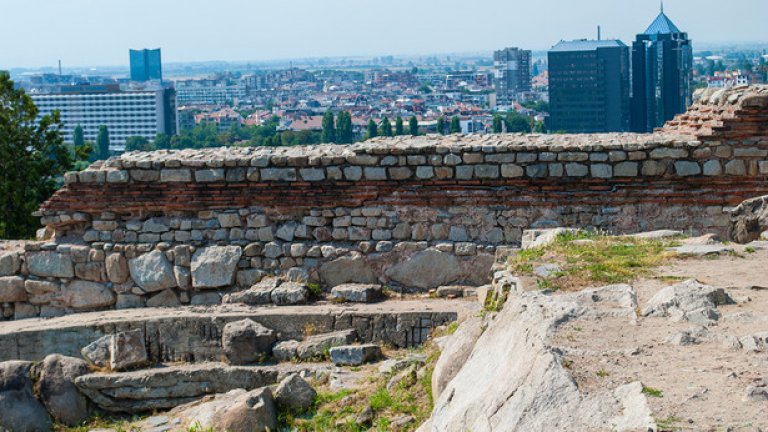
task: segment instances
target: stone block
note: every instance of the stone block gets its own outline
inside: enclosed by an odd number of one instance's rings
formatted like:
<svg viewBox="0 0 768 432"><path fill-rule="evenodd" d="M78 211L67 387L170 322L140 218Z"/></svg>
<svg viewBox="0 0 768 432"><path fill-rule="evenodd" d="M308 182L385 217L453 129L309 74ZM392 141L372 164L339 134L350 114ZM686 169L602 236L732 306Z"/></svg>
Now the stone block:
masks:
<svg viewBox="0 0 768 432"><path fill-rule="evenodd" d="M338 366L358 366L371 361L374 361L382 357L381 349L378 345L372 344L365 344L361 345L349 345L330 348L330 353L331 361Z"/></svg>
<svg viewBox="0 0 768 432"><path fill-rule="evenodd" d="M173 266L166 258L165 254L160 251L152 251L133 259L129 260L129 272L134 282L146 292L151 292L160 291L164 289L176 287L176 279L173 272Z"/></svg>
<svg viewBox="0 0 768 432"><path fill-rule="evenodd" d="M609 164L590 164L590 170L591 176L597 178L608 178L613 177L613 167Z"/></svg>
<svg viewBox="0 0 768 432"><path fill-rule="evenodd" d="M324 169L320 168L303 168L299 170L301 177L305 181L316 182L325 180L325 173Z"/></svg>
<svg viewBox="0 0 768 432"><path fill-rule="evenodd" d="M491 179L495 179L499 178L499 165L475 165L475 177L478 178Z"/></svg>
<svg viewBox="0 0 768 432"><path fill-rule="evenodd" d="M25 289L25 282L23 278L19 276L7 276L5 277L0 277L0 304L5 303L23 302L27 300L27 293Z"/></svg>
<svg viewBox="0 0 768 432"><path fill-rule="evenodd" d="M142 366L148 362L148 358L146 350L144 332L139 330L134 331L123 332L112 335L110 342L110 361L109 365L112 370L122 370L134 368Z"/></svg>
<svg viewBox="0 0 768 432"><path fill-rule="evenodd" d="M74 276L74 267L70 255L49 251L41 251L43 252L29 253L26 257L26 262L29 274L42 277L55 277L70 278Z"/></svg>
<svg viewBox="0 0 768 432"><path fill-rule="evenodd" d="M746 175L746 165L744 161L740 160L731 160L725 164L725 172L727 175L738 176L742 176Z"/></svg>
<svg viewBox="0 0 768 432"><path fill-rule="evenodd" d="M703 165L703 174L707 176L718 176L722 174L722 166L719 160L708 160Z"/></svg>
<svg viewBox="0 0 768 432"><path fill-rule="evenodd" d="M342 284L332 288L331 293L332 297L348 302L367 303L377 300L381 296L382 290L382 286L375 284Z"/></svg>
<svg viewBox="0 0 768 432"><path fill-rule="evenodd" d="M619 162L614 167L614 175L617 177L634 177L638 176L639 170L639 164L636 162Z"/></svg>
<svg viewBox="0 0 768 432"><path fill-rule="evenodd" d="M10 276L14 275L19 272L21 266L21 262L20 257L18 252L0 252L0 276Z"/></svg>
<svg viewBox="0 0 768 432"><path fill-rule="evenodd" d="M213 288L233 285L234 279L234 273L239 260L242 255L242 248L239 246L210 246L208 247L199 249L193 254L191 264L192 282L192 286L196 288Z"/></svg>
<svg viewBox="0 0 768 432"><path fill-rule="evenodd" d="M364 175L367 180L379 181L380 180L387 180L386 172L386 168L378 167L364 167Z"/></svg>
<svg viewBox="0 0 768 432"><path fill-rule="evenodd" d="M202 183L207 182L212 182L223 181L225 178L224 169L219 168L217 169L204 169L195 171L195 180Z"/></svg>
<svg viewBox="0 0 768 432"><path fill-rule="evenodd" d="M697 162L691 161L676 161L674 165L676 174L683 177L690 176L701 175L701 166Z"/></svg>
<svg viewBox="0 0 768 432"><path fill-rule="evenodd" d="M160 171L160 182L192 182L192 175L191 170L187 169L164 169Z"/></svg>
<svg viewBox="0 0 768 432"><path fill-rule="evenodd" d="M114 305L116 301L116 294L104 284L88 281L76 280L63 287L61 294L64 301L70 308L78 310L85 310L103 308Z"/></svg>
<svg viewBox="0 0 768 432"><path fill-rule="evenodd" d="M264 360L270 355L272 347L276 340L276 336L274 331L264 326L249 319L243 319L243 320L227 323L224 327L222 334L222 347L229 364L242 365Z"/></svg>

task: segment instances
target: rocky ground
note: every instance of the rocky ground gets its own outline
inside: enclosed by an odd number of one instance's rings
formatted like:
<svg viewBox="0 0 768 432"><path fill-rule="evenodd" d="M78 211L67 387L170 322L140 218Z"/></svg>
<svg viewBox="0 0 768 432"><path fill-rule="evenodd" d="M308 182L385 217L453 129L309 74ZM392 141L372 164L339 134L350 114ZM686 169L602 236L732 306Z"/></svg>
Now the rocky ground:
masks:
<svg viewBox="0 0 768 432"><path fill-rule="evenodd" d="M759 430L768 428L768 388L764 387L768 382L768 351L765 339L768 334L768 273L764 270L768 262L768 249L755 250L735 245L736 254L730 254L671 260L654 272L654 276L643 278L633 283L641 310L661 290L679 280L695 279L703 284L723 288L733 301L716 307L720 318L702 326L689 320L659 316L639 317L634 323L621 318L581 319L570 322L559 329L552 342L564 350L564 360L579 386L586 394L632 381L640 381L650 389L648 401L660 428L664 430Z"/></svg>

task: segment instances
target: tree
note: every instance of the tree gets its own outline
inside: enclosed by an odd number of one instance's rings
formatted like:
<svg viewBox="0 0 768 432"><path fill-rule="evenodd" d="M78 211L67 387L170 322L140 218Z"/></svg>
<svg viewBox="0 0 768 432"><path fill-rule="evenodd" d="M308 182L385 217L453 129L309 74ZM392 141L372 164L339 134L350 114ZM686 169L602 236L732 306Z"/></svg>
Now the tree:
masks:
<svg viewBox="0 0 768 432"><path fill-rule="evenodd" d="M167 134L163 133L158 133L155 138L153 142L155 149L171 149L171 138Z"/></svg>
<svg viewBox="0 0 768 432"><path fill-rule="evenodd" d="M60 183L60 176L72 167L72 158L61 133L62 126L58 111L41 117L37 122L38 110L32 100L21 88L17 89L7 72L0 71L0 238L31 238L39 226L39 221L31 214L39 208L40 203L50 197Z"/></svg>
<svg viewBox="0 0 768 432"><path fill-rule="evenodd" d="M450 127L450 133L452 134L457 133L461 133L461 128L460 119L458 116L454 116L451 118Z"/></svg>
<svg viewBox="0 0 768 432"><path fill-rule="evenodd" d="M503 120L501 116L497 114L493 116L493 132L495 133L499 133L503 132Z"/></svg>
<svg viewBox="0 0 768 432"><path fill-rule="evenodd" d="M351 144L354 139L352 121L350 112L343 111L338 114L336 121L336 128L337 142L343 144Z"/></svg>
<svg viewBox="0 0 768 432"><path fill-rule="evenodd" d="M395 130L394 134L397 136L403 135L404 133L403 119L399 114L396 118L395 125Z"/></svg>
<svg viewBox="0 0 768 432"><path fill-rule="evenodd" d="M409 134L413 136L418 136L418 129L419 125L418 124L418 120L416 116L412 116L409 120Z"/></svg>
<svg viewBox="0 0 768 432"><path fill-rule="evenodd" d="M97 138L98 157L101 161L109 158L110 154L109 146L110 146L109 132L107 126L104 125L100 126L98 131Z"/></svg>
<svg viewBox="0 0 768 432"><path fill-rule="evenodd" d="M445 120L443 116L439 116L437 120L436 129L437 127L437 132L442 135L445 135Z"/></svg>
<svg viewBox="0 0 768 432"><path fill-rule="evenodd" d="M373 138L377 136L378 136L378 131L377 126L374 120L370 118L367 127L367 138Z"/></svg>
<svg viewBox="0 0 768 432"><path fill-rule="evenodd" d="M518 132L531 133L531 126L528 117L518 113L515 111L510 111L507 115L505 120L507 132L513 133Z"/></svg>
<svg viewBox="0 0 768 432"><path fill-rule="evenodd" d="M131 136L126 139L125 150L128 151L148 151L153 150L149 142L145 137L141 136Z"/></svg>
<svg viewBox="0 0 768 432"><path fill-rule="evenodd" d="M83 146L85 144L83 128L78 124L74 130L73 135L73 143L75 147Z"/></svg>
<svg viewBox="0 0 768 432"><path fill-rule="evenodd" d="M545 124L543 121L537 121L535 124L533 131L533 132L538 133L546 133L546 129Z"/></svg>
<svg viewBox="0 0 768 432"><path fill-rule="evenodd" d="M322 123L322 134L321 141L324 143L336 143L336 131L334 125L334 114L330 111L326 111L323 116Z"/></svg>
<svg viewBox="0 0 768 432"><path fill-rule="evenodd" d="M384 117L384 118L381 123L381 135L384 136L389 137L393 136L393 132L391 123L390 122L387 117Z"/></svg>

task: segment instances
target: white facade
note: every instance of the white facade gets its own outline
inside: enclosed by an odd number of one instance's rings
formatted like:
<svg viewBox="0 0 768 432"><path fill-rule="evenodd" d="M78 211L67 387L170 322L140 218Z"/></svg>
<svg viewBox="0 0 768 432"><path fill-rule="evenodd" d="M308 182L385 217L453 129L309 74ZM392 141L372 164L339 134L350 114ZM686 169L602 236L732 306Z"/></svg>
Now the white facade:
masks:
<svg viewBox="0 0 768 432"><path fill-rule="evenodd" d="M158 133L167 133L166 124L169 120L175 122L175 119L166 119L167 112L164 105L163 90L157 91L147 91L82 93L30 94L38 109L40 117L58 109L64 126L63 133L65 142L72 142L75 128L79 125L83 128L85 141L96 142L99 127L103 125L108 128L111 148L116 151L124 147L127 137L140 136L152 141ZM174 104L169 108L175 110Z"/></svg>
<svg viewBox="0 0 768 432"><path fill-rule="evenodd" d="M177 101L179 106L194 105L224 105L230 102L236 102L243 99L247 96L246 86L244 83L228 84L214 80L184 80L175 82L177 94Z"/></svg>

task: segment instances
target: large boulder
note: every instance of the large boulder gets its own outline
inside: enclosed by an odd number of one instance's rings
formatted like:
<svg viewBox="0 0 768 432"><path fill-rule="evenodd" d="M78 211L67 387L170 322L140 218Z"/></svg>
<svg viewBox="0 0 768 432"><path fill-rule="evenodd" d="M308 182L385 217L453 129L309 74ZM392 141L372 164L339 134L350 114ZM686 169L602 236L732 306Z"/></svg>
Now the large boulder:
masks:
<svg viewBox="0 0 768 432"><path fill-rule="evenodd" d="M130 275L127 261L123 255L119 253L112 253L106 256L105 263L107 277L110 282L120 284L126 282Z"/></svg>
<svg viewBox="0 0 768 432"><path fill-rule="evenodd" d="M309 336L304 340L300 342L291 340L278 343L273 349L273 354L278 360L285 361L297 360L306 361L324 359L332 347L351 344L357 340L357 334L355 329L348 329L334 332L320 334Z"/></svg>
<svg viewBox="0 0 768 432"><path fill-rule="evenodd" d="M0 276L11 276L16 274L19 272L21 263L20 258L18 252L0 252Z"/></svg>
<svg viewBox="0 0 768 432"><path fill-rule="evenodd" d="M253 285L247 290L233 293L225 295L221 302L225 303L241 303L249 305L261 305L271 303L271 294L282 282L279 278L272 277L262 279L260 282Z"/></svg>
<svg viewBox="0 0 768 432"><path fill-rule="evenodd" d="M84 310L100 308L111 306L116 303L116 294L105 285L100 283L81 280L75 280L63 287L60 295L68 306L74 309L80 310Z"/></svg>
<svg viewBox="0 0 768 432"><path fill-rule="evenodd" d="M25 287L25 282L23 278L18 276L8 276L4 277L0 277L0 303L9 303L26 301L28 297Z"/></svg>
<svg viewBox="0 0 768 432"><path fill-rule="evenodd" d="M242 248L238 246L211 246L199 249L193 255L191 264L192 282L193 287L198 288L213 288L234 285L235 272L239 260L242 254Z"/></svg>
<svg viewBox="0 0 768 432"><path fill-rule="evenodd" d="M458 281L462 275L460 262L453 254L442 252L436 249L431 248L414 254L406 260L395 265L386 271L386 276L396 282L407 287L430 289Z"/></svg>
<svg viewBox="0 0 768 432"><path fill-rule="evenodd" d="M28 271L32 275L42 277L55 277L68 278L74 276L74 267L70 255L59 253L52 251L44 251L40 252L30 253L26 255L26 263Z"/></svg>
<svg viewBox="0 0 768 432"><path fill-rule="evenodd" d="M33 383L30 377L31 362L19 361L7 361L0 364L0 430L18 432L42 432L52 430L52 423L48 413L42 404L36 400L33 391Z"/></svg>
<svg viewBox="0 0 768 432"><path fill-rule="evenodd" d="M311 408L314 404L317 393L309 383L308 383L296 373L292 373L281 381L275 390L274 394L275 400L279 406L292 412L299 413L306 411Z"/></svg>
<svg viewBox="0 0 768 432"><path fill-rule="evenodd" d="M196 430L208 430L238 432L264 432L277 430L277 414L274 401L270 389L265 387L250 391L242 389L237 389L207 397L178 407L161 416L150 417L137 425L142 430L158 430L158 427L170 430L170 425L183 425L183 430L187 430L190 425L195 425Z"/></svg>
<svg viewBox="0 0 768 432"><path fill-rule="evenodd" d="M338 366L358 366L368 362L376 360L382 357L381 348L375 344L363 344L361 345L354 345L340 346L331 348L329 353L332 362Z"/></svg>
<svg viewBox="0 0 768 432"><path fill-rule="evenodd" d="M76 426L90 416L90 406L88 400L82 395L74 384L74 380L78 377L90 373L87 363L80 359L53 354L46 357L39 368L39 396L49 413L58 421L69 426Z"/></svg>
<svg viewBox="0 0 768 432"><path fill-rule="evenodd" d="M700 325L710 325L719 320L720 316L717 306L734 302L723 289L701 284L693 279L685 281L662 289L653 296L642 311L642 316L668 317L674 321L688 321Z"/></svg>
<svg viewBox="0 0 768 432"><path fill-rule="evenodd" d="M237 365L241 365L251 363L265 359L271 352L272 346L276 340L276 336L274 331L264 326L249 319L226 323L222 333L222 346L229 363Z"/></svg>
<svg viewBox="0 0 768 432"><path fill-rule="evenodd" d="M141 366L148 362L148 357L145 342L144 332L140 330L133 330L135 331L122 332L112 335L110 342L110 368L113 370L122 370L129 369Z"/></svg>
<svg viewBox="0 0 768 432"><path fill-rule="evenodd" d="M437 398L442 392L450 381L459 371L469 357L476 343L483 331L483 325L482 318L475 316L469 318L460 324L453 335L449 336L435 365L431 381L433 397Z"/></svg>
<svg viewBox="0 0 768 432"><path fill-rule="evenodd" d="M167 259L163 252L155 250L140 256L129 261L129 268L131 277L136 284L146 292L151 292L160 291L167 288L172 288L177 286L176 280L171 263Z"/></svg>
<svg viewBox="0 0 768 432"><path fill-rule="evenodd" d="M234 389L242 389L251 390L277 383L278 373L275 368L229 366L218 363L201 363L143 369L129 372L87 374L75 379L75 384L87 397L101 409L110 412L137 413L174 408L198 400L204 396L228 392Z"/></svg>
<svg viewBox="0 0 768 432"><path fill-rule="evenodd" d="M748 243L759 239L762 233L768 230L768 195L744 201L731 211L730 218L731 218L730 235L733 240L740 243Z"/></svg>
<svg viewBox="0 0 768 432"><path fill-rule="evenodd" d="M319 272L321 280L327 285L332 287L338 285L346 283L359 283L370 284L377 283L378 279L370 266L362 255L358 253L352 253L352 254L340 257L332 261L324 263L320 266Z"/></svg>
<svg viewBox="0 0 768 432"><path fill-rule="evenodd" d="M305 284L294 282L285 282L281 284L271 292L271 301L276 305L280 306L302 304L306 303L309 298L309 292Z"/></svg>

